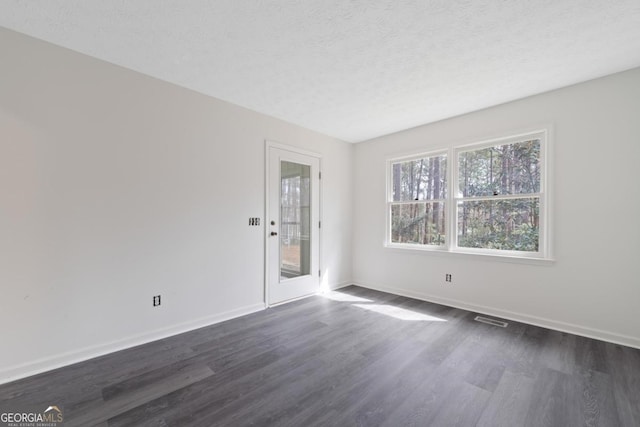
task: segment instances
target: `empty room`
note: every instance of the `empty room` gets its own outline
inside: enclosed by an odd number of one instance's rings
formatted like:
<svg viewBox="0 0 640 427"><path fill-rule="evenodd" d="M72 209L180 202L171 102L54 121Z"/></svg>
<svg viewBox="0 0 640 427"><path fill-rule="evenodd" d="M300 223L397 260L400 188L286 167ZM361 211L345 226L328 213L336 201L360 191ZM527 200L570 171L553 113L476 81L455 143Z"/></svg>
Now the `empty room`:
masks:
<svg viewBox="0 0 640 427"><path fill-rule="evenodd" d="M640 426L640 190L640 2L636 0L497 1L177 0L2 0L0 10L0 426L609 426Z"/></svg>

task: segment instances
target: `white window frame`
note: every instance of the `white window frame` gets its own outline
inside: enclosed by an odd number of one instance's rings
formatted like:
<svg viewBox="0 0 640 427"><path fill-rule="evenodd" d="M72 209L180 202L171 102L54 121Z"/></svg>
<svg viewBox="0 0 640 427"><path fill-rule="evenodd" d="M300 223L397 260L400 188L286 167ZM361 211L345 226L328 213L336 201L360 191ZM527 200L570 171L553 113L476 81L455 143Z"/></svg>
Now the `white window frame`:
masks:
<svg viewBox="0 0 640 427"><path fill-rule="evenodd" d="M441 251L446 250L450 245L448 225L449 218L450 200L451 198L449 194L450 188L449 184L450 176L450 150L441 150L433 151L390 159L387 162L387 189L386 193L387 205L386 229L387 231L386 238L387 246L420 250L437 250ZM446 155L447 167L447 172L446 176L447 184L447 198L443 199L422 200L412 201L393 201L392 167L393 164L433 157L441 156ZM391 238L392 216L391 214L392 206L396 205L418 203L434 203L436 202L444 203L445 227L445 241L444 245L425 245L413 243L400 243L392 242Z"/></svg>
<svg viewBox="0 0 640 427"><path fill-rule="evenodd" d="M551 149L550 127L547 127L502 137L461 144L453 144L447 148L390 158L386 163L386 213L385 248L460 255L483 256L499 260L520 260L536 262L543 261L553 261L551 242L551 169L551 159L549 153ZM458 234L458 202L463 199L468 201L459 194L458 170L458 155L461 153L499 145L503 145L526 141L534 139L540 139L540 191L535 195L539 197L539 241L538 252L513 251L494 249L459 247L457 244ZM445 227L445 242L443 246L397 243L391 241L392 224L391 207L398 202L393 202L392 164L396 163L436 156L445 154L447 159L447 198L443 200L445 207L446 222ZM486 199L491 199L510 198L510 196L487 196Z"/></svg>

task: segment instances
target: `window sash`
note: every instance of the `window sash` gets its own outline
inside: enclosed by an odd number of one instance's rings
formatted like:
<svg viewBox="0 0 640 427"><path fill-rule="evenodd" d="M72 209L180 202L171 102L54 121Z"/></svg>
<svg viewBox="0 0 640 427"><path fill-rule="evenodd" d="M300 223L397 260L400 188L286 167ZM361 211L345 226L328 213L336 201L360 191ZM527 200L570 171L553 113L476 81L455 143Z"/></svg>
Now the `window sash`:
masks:
<svg viewBox="0 0 640 427"><path fill-rule="evenodd" d="M501 252L512 252L518 254L539 254L541 249L540 228L540 216L541 201L540 196L519 196L510 197L473 199L468 198L457 201L455 211L456 231L455 248L465 251L471 249L480 251ZM465 204L470 207L467 217L462 220ZM482 242L486 245L479 246L472 244L473 241ZM507 202L523 202L520 206ZM461 220L466 222L461 225Z"/></svg>
<svg viewBox="0 0 640 427"><path fill-rule="evenodd" d="M390 202L388 207L389 223L389 227L388 242L394 245L407 245L444 248L447 244L448 201L443 200L421 200L409 202ZM414 205L419 211L421 206L424 212L414 212L414 214L422 215L422 219L413 218L414 221L405 224L403 228L405 231L409 228L409 233L414 235L418 234L422 240L427 240L428 242L410 241L400 241L401 239L394 239L394 233L399 232L394 226L394 221L401 224L402 218L402 208L409 208ZM399 207L399 215L394 215L394 208ZM412 230L416 225L419 230ZM427 206L432 206L428 210ZM435 219L437 223L432 222Z"/></svg>
<svg viewBox="0 0 640 427"><path fill-rule="evenodd" d="M450 172L451 168L449 163L450 155L449 149L448 151L438 150L439 151L428 152L416 154L409 156L400 157L392 159L387 162L387 202L400 203L420 201L437 201L448 200L450 197L450 191L451 187L449 186ZM443 186L444 198L419 198L419 200L410 199L406 200L394 200L394 190L393 173L395 165L411 162L423 160L427 161L432 158L436 159L440 157L444 157L444 164L445 170L442 174L444 181Z"/></svg>
<svg viewBox="0 0 640 427"><path fill-rule="evenodd" d="M540 192L541 174L541 152L543 141L541 136L533 136L512 140L483 143L472 146L456 148L456 194L466 197L475 197L468 192L476 192L477 197L503 195L519 195ZM470 183L464 183L461 174L467 171L471 174L471 178L479 187L475 187ZM467 166L467 160L475 164L475 168ZM501 174L507 171L506 178Z"/></svg>

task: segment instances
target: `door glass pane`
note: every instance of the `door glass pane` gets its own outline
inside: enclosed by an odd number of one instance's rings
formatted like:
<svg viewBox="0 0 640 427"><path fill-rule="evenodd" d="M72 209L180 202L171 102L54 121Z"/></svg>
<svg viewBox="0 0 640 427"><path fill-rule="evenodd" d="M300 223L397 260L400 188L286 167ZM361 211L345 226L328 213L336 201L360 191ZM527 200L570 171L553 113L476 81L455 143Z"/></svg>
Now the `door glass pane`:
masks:
<svg viewBox="0 0 640 427"><path fill-rule="evenodd" d="M310 238L311 208L310 204L311 198L311 166L285 161L281 161L281 188L280 197L281 201L280 230L280 279L286 279L310 274Z"/></svg>

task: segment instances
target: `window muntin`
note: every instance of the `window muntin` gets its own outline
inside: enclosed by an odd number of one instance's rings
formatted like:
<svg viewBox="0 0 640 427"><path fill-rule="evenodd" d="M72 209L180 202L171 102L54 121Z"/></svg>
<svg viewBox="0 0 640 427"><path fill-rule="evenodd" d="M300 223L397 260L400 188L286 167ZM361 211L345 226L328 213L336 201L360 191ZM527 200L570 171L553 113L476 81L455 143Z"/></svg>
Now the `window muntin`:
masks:
<svg viewBox="0 0 640 427"><path fill-rule="evenodd" d="M408 244L434 246L444 246L446 233L446 213L445 208L447 193L447 155L442 153L393 162L390 166L391 184L390 199L388 203L388 208L390 219L390 242L396 244Z"/></svg>
<svg viewBox="0 0 640 427"><path fill-rule="evenodd" d="M448 151L389 161L388 233L387 240L389 246L408 247L418 249L438 249L452 252L479 253L489 255L543 258L549 257L547 238L546 159L546 130L524 135L470 145L451 147ZM440 170L437 175L438 189L434 185L434 163L438 164ZM455 160L450 166L453 170L447 171L447 157Z"/></svg>

